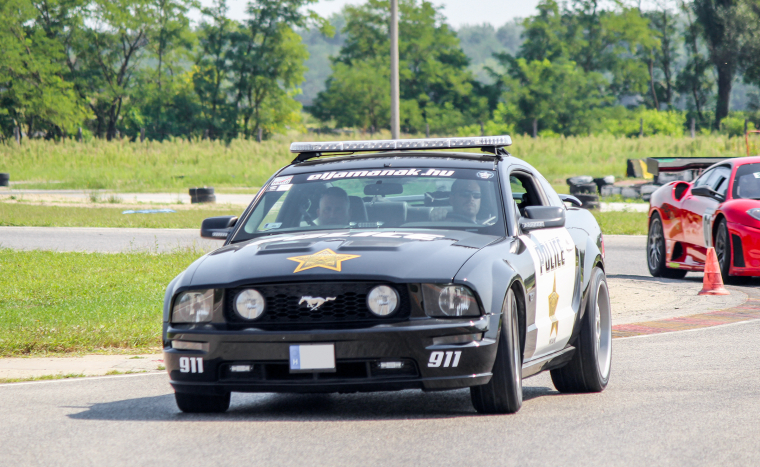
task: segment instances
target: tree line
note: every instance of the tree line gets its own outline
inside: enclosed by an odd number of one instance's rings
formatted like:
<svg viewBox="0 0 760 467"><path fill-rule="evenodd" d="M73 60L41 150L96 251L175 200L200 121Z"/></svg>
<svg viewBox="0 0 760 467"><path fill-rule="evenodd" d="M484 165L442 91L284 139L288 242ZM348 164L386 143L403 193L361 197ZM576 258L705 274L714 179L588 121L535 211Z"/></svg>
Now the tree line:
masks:
<svg viewBox="0 0 760 467"><path fill-rule="evenodd" d="M629 135L660 133L682 134L694 120L695 131L725 130L734 134L744 130L744 118L759 119L756 101L753 114L729 116L731 89L737 77L751 84L760 84L760 4L755 0L694 0L690 3L660 2L654 10L643 11L637 6L594 0L540 1L536 14L523 20L520 29L521 42L516 51L495 53L491 65L482 67L491 80L479 80L468 67L468 57L463 55L456 33L450 29L438 11L425 1L400 0L400 32L402 129L413 134L423 132L468 134L506 132L575 135L606 133ZM383 128L388 126L387 70L382 65L387 49L387 1L370 0L364 4L344 9L346 41L332 62L332 74L309 110L321 119L342 127Z"/></svg>
<svg viewBox="0 0 760 467"><path fill-rule="evenodd" d="M248 4L246 21L234 21L227 18L227 0L216 0L210 8L200 8L194 0L0 0L0 119L0 132L8 138L17 126L27 135L59 138L83 131L96 137L110 140L118 136L143 137L160 140L171 137L197 137L220 138L249 137L280 132L289 124L300 121L300 106L293 98L303 80L308 53L296 30L316 27L326 34L331 34L331 25L308 8L315 0L256 0ZM191 27L188 13L198 7L202 18L198 27Z"/></svg>
<svg viewBox="0 0 760 467"><path fill-rule="evenodd" d="M662 3L648 12L624 3L593 0L541 1L534 16L524 19L517 30L499 29L500 39L514 45L511 52L497 52L475 73L458 37L436 6L425 0L400 0L399 34L402 131L410 133L460 134L510 132L541 134L636 134L645 131L681 135L693 117L700 131L740 127L744 119L729 115L731 91L736 78L760 85L760 3L756 0L695 0L678 3ZM11 138L16 130L32 137L61 138L83 135L101 138L263 138L303 124L303 109L297 98L307 70L308 51L302 36L334 37L334 25L308 8L317 0L254 0L248 3L246 20L228 19L227 0L218 0L204 9L194 0L0 0L0 138ZM369 0L362 4L346 6L336 23L343 44L329 62L330 72L323 89L305 109L323 125L375 131L389 127L389 1ZM188 17L191 11L199 10L201 19L195 26Z"/></svg>

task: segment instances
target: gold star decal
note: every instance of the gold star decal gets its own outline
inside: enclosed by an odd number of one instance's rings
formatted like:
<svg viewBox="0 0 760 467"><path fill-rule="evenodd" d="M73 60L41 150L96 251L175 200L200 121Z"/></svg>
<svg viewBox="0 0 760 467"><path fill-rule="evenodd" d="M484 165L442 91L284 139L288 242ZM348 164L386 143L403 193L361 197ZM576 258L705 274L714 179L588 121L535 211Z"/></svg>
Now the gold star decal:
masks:
<svg viewBox="0 0 760 467"><path fill-rule="evenodd" d="M556 290L556 272L554 278L553 291L548 295L549 307L549 316L552 322L552 326L550 332L550 337L554 335L555 339L558 332L558 321L555 316L556 310L558 303L559 296Z"/></svg>
<svg viewBox="0 0 760 467"><path fill-rule="evenodd" d="M286 259L300 263L299 264L294 271L294 273L318 267L341 272L341 262L360 257L360 255L337 254L330 249L325 249L311 255L292 257Z"/></svg>

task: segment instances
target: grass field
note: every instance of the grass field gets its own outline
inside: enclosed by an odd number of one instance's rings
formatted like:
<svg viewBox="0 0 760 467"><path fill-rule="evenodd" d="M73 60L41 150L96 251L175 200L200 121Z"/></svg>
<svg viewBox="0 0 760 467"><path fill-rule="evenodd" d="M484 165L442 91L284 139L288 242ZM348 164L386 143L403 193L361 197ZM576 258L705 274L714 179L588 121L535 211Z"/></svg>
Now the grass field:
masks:
<svg viewBox="0 0 760 467"><path fill-rule="evenodd" d="M235 140L228 144L216 141L185 141L133 143L124 141L109 142L98 140L85 143L26 140L19 146L14 143L0 144L0 172L10 172L12 181L29 181L15 188L103 189L138 192L163 191L185 191L188 187L212 186L222 193L224 188L259 187L278 168L291 162L294 156L289 151L290 141L314 140L314 135L278 135L271 140L260 143L250 140ZM620 178L625 176L626 159L665 156L731 157L745 155L744 140L720 135L700 136L696 138L660 136L633 138L605 136L545 138L534 139L517 135L510 152L534 165L558 188L564 186L564 179L570 176L584 174L595 176L614 175ZM363 139L362 134L344 139ZM378 134L376 138L387 138L388 134Z"/></svg>
<svg viewBox="0 0 760 467"><path fill-rule="evenodd" d="M243 211L243 207L233 206L212 206L206 205L202 208L178 209L173 213L131 214L121 214L128 208L54 206L23 203L16 203L0 202L0 226L74 227L115 227L146 228L200 228L202 220L209 217L229 215L240 215ZM162 209L166 206L143 206L129 209Z"/></svg>
<svg viewBox="0 0 760 467"><path fill-rule="evenodd" d="M633 212L598 212L592 211L597 220L604 235L646 235L648 230L647 219L647 213Z"/></svg>
<svg viewBox="0 0 760 467"><path fill-rule="evenodd" d="M201 252L188 250L167 254L134 253L124 254L65 253L0 249L0 263L2 270L0 277L0 357L71 352L118 352L143 351L160 346L162 303L165 288L174 277L200 256Z"/></svg>

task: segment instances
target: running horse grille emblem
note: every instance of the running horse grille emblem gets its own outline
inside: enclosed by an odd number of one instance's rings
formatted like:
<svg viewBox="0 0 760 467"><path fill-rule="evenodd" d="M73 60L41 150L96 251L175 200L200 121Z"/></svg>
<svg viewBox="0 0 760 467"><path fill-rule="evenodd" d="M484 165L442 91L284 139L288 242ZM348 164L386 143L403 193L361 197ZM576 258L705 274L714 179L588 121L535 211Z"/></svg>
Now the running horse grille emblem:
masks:
<svg viewBox="0 0 760 467"><path fill-rule="evenodd" d="M315 311L321 307L325 302L332 301L336 300L336 297L328 297L326 298L320 297L302 296L299 302L299 306L305 302L310 310Z"/></svg>

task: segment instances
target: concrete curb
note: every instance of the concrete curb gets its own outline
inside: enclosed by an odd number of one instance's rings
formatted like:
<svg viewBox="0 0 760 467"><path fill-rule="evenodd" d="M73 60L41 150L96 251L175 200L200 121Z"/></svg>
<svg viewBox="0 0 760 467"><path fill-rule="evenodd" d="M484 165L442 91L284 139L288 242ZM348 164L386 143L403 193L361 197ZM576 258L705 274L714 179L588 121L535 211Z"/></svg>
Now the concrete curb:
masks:
<svg viewBox="0 0 760 467"><path fill-rule="evenodd" d="M129 355L90 355L71 357L42 357L0 358L0 380L29 380L44 377L60 377L101 376L112 374L122 374L140 372L154 372L163 370L163 354L157 353L155 354Z"/></svg>
<svg viewBox="0 0 760 467"><path fill-rule="evenodd" d="M749 295L748 300L742 305L726 309L691 315L636 323L624 324L613 326L613 338L621 338L692 330L729 324L752 320L760 319L760 296L757 292L746 289L740 290Z"/></svg>

